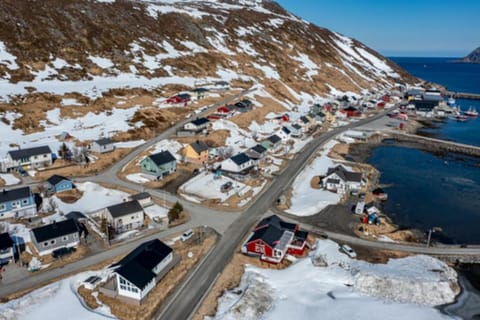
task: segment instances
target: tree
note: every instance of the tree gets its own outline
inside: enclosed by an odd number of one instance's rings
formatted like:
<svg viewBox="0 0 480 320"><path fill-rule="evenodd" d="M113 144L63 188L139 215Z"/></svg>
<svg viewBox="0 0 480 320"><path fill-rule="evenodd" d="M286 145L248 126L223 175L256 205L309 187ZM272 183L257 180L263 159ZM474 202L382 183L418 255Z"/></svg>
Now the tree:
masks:
<svg viewBox="0 0 480 320"><path fill-rule="evenodd" d="M179 219L180 215L183 210L183 206L178 202L176 202L173 207L169 210L168 215L169 222L172 222L178 219Z"/></svg>
<svg viewBox="0 0 480 320"><path fill-rule="evenodd" d="M100 229L103 233L107 235L108 239L108 240L112 240L114 236L114 231L112 227L110 226L105 218L102 218L101 222Z"/></svg>
<svg viewBox="0 0 480 320"><path fill-rule="evenodd" d="M63 160L66 160L70 158L71 156L71 152L69 148L68 147L64 141L58 151L60 158L61 156Z"/></svg>

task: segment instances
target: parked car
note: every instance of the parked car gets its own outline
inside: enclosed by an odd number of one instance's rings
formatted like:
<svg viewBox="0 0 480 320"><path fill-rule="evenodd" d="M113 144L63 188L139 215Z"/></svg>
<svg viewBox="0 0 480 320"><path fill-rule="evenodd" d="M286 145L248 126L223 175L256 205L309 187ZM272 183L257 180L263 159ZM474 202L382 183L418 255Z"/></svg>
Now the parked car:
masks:
<svg viewBox="0 0 480 320"><path fill-rule="evenodd" d="M186 241L192 237L193 235L193 230L191 229L189 229L183 233L181 237L182 242L183 241Z"/></svg>
<svg viewBox="0 0 480 320"><path fill-rule="evenodd" d="M346 253L350 258L356 258L357 255L356 254L354 250L349 246L345 244L341 247L342 251Z"/></svg>
<svg viewBox="0 0 480 320"><path fill-rule="evenodd" d="M28 174L23 168L19 168L18 173L19 171L19 173L22 177L26 177Z"/></svg>
<svg viewBox="0 0 480 320"><path fill-rule="evenodd" d="M62 247L64 248L60 248L53 251L52 254L53 258L57 259L62 257L66 255L68 255L74 252L75 252L76 249L72 247Z"/></svg>

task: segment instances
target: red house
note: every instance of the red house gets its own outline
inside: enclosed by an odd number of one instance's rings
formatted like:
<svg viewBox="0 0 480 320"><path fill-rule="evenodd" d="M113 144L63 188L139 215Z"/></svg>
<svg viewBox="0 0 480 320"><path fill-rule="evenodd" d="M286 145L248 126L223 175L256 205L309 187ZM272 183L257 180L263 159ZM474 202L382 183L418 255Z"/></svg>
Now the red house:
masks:
<svg viewBox="0 0 480 320"><path fill-rule="evenodd" d="M184 94L178 94L167 99L166 102L170 104L184 104L185 106L191 101L191 97L190 94L186 93L182 93Z"/></svg>
<svg viewBox="0 0 480 320"><path fill-rule="evenodd" d="M390 96L388 95L384 95L382 99L385 103L389 103L390 101Z"/></svg>
<svg viewBox="0 0 480 320"><path fill-rule="evenodd" d="M333 106L331 104L327 103L328 104L324 104L323 107L324 111L332 112L333 110Z"/></svg>
<svg viewBox="0 0 480 320"><path fill-rule="evenodd" d="M259 256L261 260L273 263L280 263L287 253L295 255L302 255L308 246L307 242L308 232L299 230L298 225L281 220L278 216L274 215L263 219L255 228L250 235L248 239L242 246L242 252L249 255Z"/></svg>
<svg viewBox="0 0 480 320"><path fill-rule="evenodd" d="M348 106L350 107L345 108L339 111L342 113L346 114L348 118L349 117L356 117L361 115L361 112L356 108L352 106Z"/></svg>
<svg viewBox="0 0 480 320"><path fill-rule="evenodd" d="M226 106L222 106L218 108L217 111L219 113L223 113L227 114L231 112L230 111Z"/></svg>
<svg viewBox="0 0 480 320"><path fill-rule="evenodd" d="M284 114L281 116L281 120L285 122L287 122L291 119L289 119L289 115L288 114Z"/></svg>
<svg viewBox="0 0 480 320"><path fill-rule="evenodd" d="M384 108L385 106L385 102L381 101L383 102L378 102L377 105L378 108Z"/></svg>

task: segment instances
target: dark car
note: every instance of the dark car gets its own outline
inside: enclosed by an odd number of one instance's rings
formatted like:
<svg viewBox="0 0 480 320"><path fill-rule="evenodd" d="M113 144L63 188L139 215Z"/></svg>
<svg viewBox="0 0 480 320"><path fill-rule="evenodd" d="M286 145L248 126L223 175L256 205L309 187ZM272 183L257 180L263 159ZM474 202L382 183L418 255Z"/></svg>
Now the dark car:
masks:
<svg viewBox="0 0 480 320"><path fill-rule="evenodd" d="M60 248L53 251L52 254L53 258L58 259L62 257L70 254L76 251L76 249L72 247L62 247L64 248Z"/></svg>
<svg viewBox="0 0 480 320"><path fill-rule="evenodd" d="M22 177L26 177L28 174L24 169L20 168L18 171L19 173Z"/></svg>

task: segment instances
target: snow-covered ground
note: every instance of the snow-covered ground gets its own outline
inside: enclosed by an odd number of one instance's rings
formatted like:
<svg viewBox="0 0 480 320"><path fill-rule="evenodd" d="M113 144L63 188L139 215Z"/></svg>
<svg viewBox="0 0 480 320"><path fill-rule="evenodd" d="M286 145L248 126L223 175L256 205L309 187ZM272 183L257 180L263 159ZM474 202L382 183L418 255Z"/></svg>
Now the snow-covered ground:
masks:
<svg viewBox="0 0 480 320"><path fill-rule="evenodd" d="M214 174L207 172L203 172L188 181L179 188L179 191L182 196L186 193L188 199L193 198L200 201L208 199L220 199L221 202L225 201L235 194L246 194L251 188L243 183L233 180L226 176L222 176L217 179L214 179ZM227 192L220 192L221 186L228 182L232 182L233 186L233 189Z"/></svg>
<svg viewBox="0 0 480 320"><path fill-rule="evenodd" d="M291 207L285 211L291 214L299 216L309 216L317 213L330 204L338 203L341 197L336 193L321 189L313 189L310 184L312 179L316 176L323 175L327 173L328 168L334 166L333 161L327 155L337 142L336 140L330 140L324 147L320 155L313 160L312 163L308 164L296 178L292 186Z"/></svg>
<svg viewBox="0 0 480 320"><path fill-rule="evenodd" d="M57 209L66 214L72 211L79 211L85 213L89 213L94 212L109 206L123 202L130 194L117 190L106 188L92 182L86 182L82 183L76 183L77 189L83 193L82 197L74 203L65 203L55 196L52 197Z"/></svg>
<svg viewBox="0 0 480 320"><path fill-rule="evenodd" d="M362 261L351 259L339 251L339 245L330 240L318 240L316 249L309 257L301 259L286 269L282 270L263 269L251 266L247 266L239 287L229 291L220 298L217 313L213 318L217 320L238 319L246 320L255 319L273 320L290 319L350 319L361 320L390 319L419 319L426 320L453 319L442 314L431 306L452 302L456 295L451 284L456 282L456 272L439 260L426 256L415 256L399 259L392 259L386 264L372 264ZM329 266L315 266L313 261L326 261Z"/></svg>
<svg viewBox="0 0 480 320"><path fill-rule="evenodd" d="M19 183L22 181L16 177L12 174L0 174L0 179L4 181L6 186L14 185Z"/></svg>
<svg viewBox="0 0 480 320"><path fill-rule="evenodd" d="M106 270L96 271L92 271L84 272L38 289L18 299L12 300L7 303L0 304L0 319L45 320L43 319L60 320L66 319L73 320L85 320L116 319L111 313L109 308L104 305L92 311L84 307L76 293L79 286L90 276L98 276L105 280L110 271Z"/></svg>

